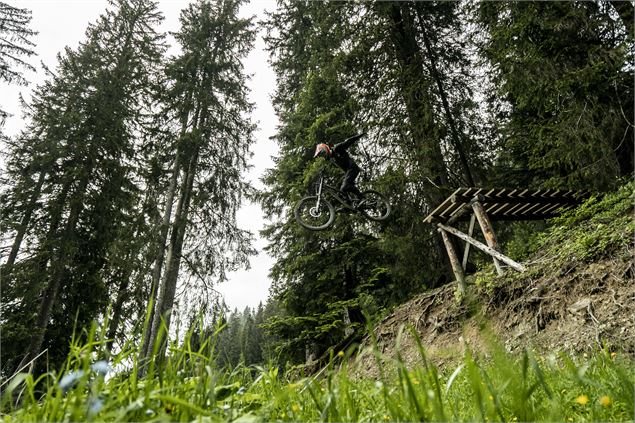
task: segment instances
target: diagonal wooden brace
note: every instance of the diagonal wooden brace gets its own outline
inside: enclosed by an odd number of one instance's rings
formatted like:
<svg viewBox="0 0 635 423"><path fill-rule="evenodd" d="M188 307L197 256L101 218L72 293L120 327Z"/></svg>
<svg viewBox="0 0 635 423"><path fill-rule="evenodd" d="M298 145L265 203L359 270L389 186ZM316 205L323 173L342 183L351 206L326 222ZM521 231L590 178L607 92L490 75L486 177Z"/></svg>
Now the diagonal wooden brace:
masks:
<svg viewBox="0 0 635 423"><path fill-rule="evenodd" d="M437 227L456 236L461 239L469 243L480 250L513 268L514 269L520 272L526 271L526 268L522 265L516 262L510 258L504 255L500 252L465 234L452 227L437 223Z"/></svg>

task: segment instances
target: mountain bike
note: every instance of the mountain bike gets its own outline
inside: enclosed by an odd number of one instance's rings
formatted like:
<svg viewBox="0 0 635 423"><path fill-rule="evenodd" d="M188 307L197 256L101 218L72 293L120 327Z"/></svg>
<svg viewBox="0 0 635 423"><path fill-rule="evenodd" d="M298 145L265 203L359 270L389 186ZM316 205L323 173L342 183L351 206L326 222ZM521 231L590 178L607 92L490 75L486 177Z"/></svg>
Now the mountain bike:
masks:
<svg viewBox="0 0 635 423"><path fill-rule="evenodd" d="M347 195L337 188L326 183L324 175L320 173L316 186L316 191L315 195L306 196L297 202L294 209L295 220L304 228L315 231L327 229L334 223L337 212L343 212L360 213L368 219L374 221L383 221L391 214L391 206L383 194L374 190L363 191L361 198L352 198L354 194ZM338 205L336 209L333 204Z"/></svg>

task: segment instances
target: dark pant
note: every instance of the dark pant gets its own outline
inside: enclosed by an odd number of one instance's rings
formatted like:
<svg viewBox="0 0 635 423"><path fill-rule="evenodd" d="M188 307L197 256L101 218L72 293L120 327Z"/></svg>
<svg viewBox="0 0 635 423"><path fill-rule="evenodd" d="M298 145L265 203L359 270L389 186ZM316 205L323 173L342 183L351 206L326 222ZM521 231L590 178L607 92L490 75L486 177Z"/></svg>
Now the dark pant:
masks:
<svg viewBox="0 0 635 423"><path fill-rule="evenodd" d="M361 193L355 185L355 180L360 172L360 168L355 164L348 169L347 169L343 179L342 184L340 190L346 193L353 193L360 197L361 197Z"/></svg>

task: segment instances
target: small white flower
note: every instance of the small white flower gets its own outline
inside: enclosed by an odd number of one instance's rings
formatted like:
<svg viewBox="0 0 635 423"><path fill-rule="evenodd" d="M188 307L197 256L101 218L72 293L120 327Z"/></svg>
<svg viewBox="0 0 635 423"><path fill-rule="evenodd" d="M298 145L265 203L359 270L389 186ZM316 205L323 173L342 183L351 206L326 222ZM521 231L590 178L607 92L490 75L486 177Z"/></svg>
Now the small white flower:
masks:
<svg viewBox="0 0 635 423"><path fill-rule="evenodd" d="M104 403L103 399L99 398L91 398L88 403L88 415L92 417L96 415L103 408L104 404Z"/></svg>
<svg viewBox="0 0 635 423"><path fill-rule="evenodd" d="M95 362L91 366L91 370L101 375L105 375L112 370L112 369L107 361L103 360Z"/></svg>
<svg viewBox="0 0 635 423"><path fill-rule="evenodd" d="M75 385L78 381L85 374L81 369L77 371L73 371L63 376L61 380L59 381L58 385L63 391L65 393Z"/></svg>

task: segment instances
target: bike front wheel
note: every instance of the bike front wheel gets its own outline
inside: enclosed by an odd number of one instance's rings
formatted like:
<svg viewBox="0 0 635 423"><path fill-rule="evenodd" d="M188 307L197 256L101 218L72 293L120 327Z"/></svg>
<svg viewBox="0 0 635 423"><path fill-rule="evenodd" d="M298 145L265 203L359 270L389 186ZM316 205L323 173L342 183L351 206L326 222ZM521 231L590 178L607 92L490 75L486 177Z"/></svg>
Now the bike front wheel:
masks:
<svg viewBox="0 0 635 423"><path fill-rule="evenodd" d="M369 219L375 221L383 221L391 214L391 206L390 204L383 194L373 190L363 191L363 199L360 204L359 207L363 214Z"/></svg>
<svg viewBox="0 0 635 423"><path fill-rule="evenodd" d="M307 229L316 231L326 229L333 224L335 217L335 210L331 203L322 198L320 200L318 205L318 196L307 196L298 201L295 207L294 213L296 221L303 227Z"/></svg>

